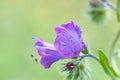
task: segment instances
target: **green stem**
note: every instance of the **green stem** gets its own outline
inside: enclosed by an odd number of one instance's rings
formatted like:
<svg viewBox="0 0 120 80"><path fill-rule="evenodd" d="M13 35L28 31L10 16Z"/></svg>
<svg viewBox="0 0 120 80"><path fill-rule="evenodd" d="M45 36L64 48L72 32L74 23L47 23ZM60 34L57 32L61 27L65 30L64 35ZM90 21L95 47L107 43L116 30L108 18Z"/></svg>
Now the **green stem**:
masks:
<svg viewBox="0 0 120 80"><path fill-rule="evenodd" d="M120 36L120 28L119 28L116 33L114 39L113 37L113 41L111 43L109 50L110 58L112 66L114 67L117 73L120 74L120 73L118 73L120 71L115 60L114 55L115 53L114 52L115 48ZM116 8L112 3L111 4L109 0L104 1L106 2L107 6L108 6L113 10L116 12Z"/></svg>
<svg viewBox="0 0 120 80"><path fill-rule="evenodd" d="M119 39L120 35L120 28L119 28L116 33L115 38L113 40L109 50L110 56L113 57L111 55L113 54L115 47Z"/></svg>
<svg viewBox="0 0 120 80"><path fill-rule="evenodd" d="M115 57L114 53L115 55L114 51L117 43L120 37L120 28L119 28L116 33L115 38L113 40L111 45L110 46L109 50L111 63L112 65L115 69L115 71L119 74L120 74L119 70L120 72L120 69L118 67L117 63L116 63L115 59L114 55Z"/></svg>
<svg viewBox="0 0 120 80"><path fill-rule="evenodd" d="M105 1L101 0L97 0L100 1L103 6L107 6L113 10L116 11L116 7L108 0L103 0Z"/></svg>
<svg viewBox="0 0 120 80"><path fill-rule="evenodd" d="M100 63L100 60L95 56L91 54L87 54L79 57L81 58L79 59L80 61L85 58L88 57L90 57L94 59L98 62Z"/></svg>
<svg viewBox="0 0 120 80"><path fill-rule="evenodd" d="M113 10L116 11L116 6L112 4L109 0L96 0L104 7L106 7L107 6Z"/></svg>
<svg viewBox="0 0 120 80"><path fill-rule="evenodd" d="M106 3L106 5L110 7L112 10L116 11L116 7L109 1L107 0Z"/></svg>

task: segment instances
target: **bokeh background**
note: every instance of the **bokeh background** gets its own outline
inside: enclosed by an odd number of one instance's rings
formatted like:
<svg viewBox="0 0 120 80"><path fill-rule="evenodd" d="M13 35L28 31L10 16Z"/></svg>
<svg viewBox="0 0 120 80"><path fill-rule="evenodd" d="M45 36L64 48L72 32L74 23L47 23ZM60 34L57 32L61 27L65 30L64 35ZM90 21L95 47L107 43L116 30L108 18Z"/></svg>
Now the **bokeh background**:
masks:
<svg viewBox="0 0 120 80"><path fill-rule="evenodd" d="M37 53L33 45L34 45L34 41L31 39L34 37L42 38L46 41L50 43L54 43L54 38L55 40L56 35L54 31L54 28L59 25L73 20L80 26L83 32L83 36L85 41L87 44L89 49L96 55L97 55L97 48L101 48L102 49L107 53L110 41L111 41L113 35L118 28L119 26L116 19L116 13L111 10L109 11L111 12L109 20L104 24L94 24L90 19L87 13L89 9L88 2L88 0L0 0L0 80L63 80L63 76L62 76L58 73L57 66L58 66L60 62L53 64L51 68L48 70L44 70L44 68L39 64L35 62L33 58L29 55L33 54L37 57ZM92 72L91 77L92 75L92 80L108 80L109 78L104 72L102 68L97 62L90 59L90 67L92 68ZM105 54L108 55L110 54Z"/></svg>

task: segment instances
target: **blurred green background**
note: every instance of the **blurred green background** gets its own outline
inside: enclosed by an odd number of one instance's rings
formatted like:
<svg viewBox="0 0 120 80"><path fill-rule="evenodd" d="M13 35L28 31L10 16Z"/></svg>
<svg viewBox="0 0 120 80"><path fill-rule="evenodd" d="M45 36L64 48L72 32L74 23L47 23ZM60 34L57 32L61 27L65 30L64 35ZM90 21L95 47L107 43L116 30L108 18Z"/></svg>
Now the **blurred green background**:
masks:
<svg viewBox="0 0 120 80"><path fill-rule="evenodd" d="M59 74L57 69L56 69L59 64L59 62L54 64L49 70L44 70L44 68L40 65L36 63L30 55L33 54L37 56L37 53L33 45L34 43L35 42L31 39L34 37L42 38L46 41L52 43L53 43L56 36L55 31L54 33L54 28L59 25L73 20L80 26L83 32L83 36L89 48L92 52L97 53L96 49L99 48L103 49L106 53L108 51L108 47L111 40L112 36L115 32L119 26L116 19L115 12L114 12L110 10L111 14L110 19L106 24L99 25L94 23L90 21L89 17L87 14L87 10L89 10L88 1L89 0L0 0L0 80L63 80L63 76ZM104 72L101 66L95 61L91 60L90 62L90 66L92 69L92 80L108 80L109 78Z"/></svg>

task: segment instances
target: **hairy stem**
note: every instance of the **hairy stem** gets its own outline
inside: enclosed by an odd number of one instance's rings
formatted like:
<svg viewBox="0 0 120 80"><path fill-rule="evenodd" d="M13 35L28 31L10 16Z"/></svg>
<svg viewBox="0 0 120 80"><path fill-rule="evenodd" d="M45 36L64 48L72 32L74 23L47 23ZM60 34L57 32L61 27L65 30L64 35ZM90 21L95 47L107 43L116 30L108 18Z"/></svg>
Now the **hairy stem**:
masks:
<svg viewBox="0 0 120 80"><path fill-rule="evenodd" d="M105 1L101 0L97 0L104 6L107 6L113 10L116 11L116 7L108 0L103 0Z"/></svg>
<svg viewBox="0 0 120 80"><path fill-rule="evenodd" d="M106 5L110 7L111 9L116 11L116 7L109 1L107 0L106 3Z"/></svg>

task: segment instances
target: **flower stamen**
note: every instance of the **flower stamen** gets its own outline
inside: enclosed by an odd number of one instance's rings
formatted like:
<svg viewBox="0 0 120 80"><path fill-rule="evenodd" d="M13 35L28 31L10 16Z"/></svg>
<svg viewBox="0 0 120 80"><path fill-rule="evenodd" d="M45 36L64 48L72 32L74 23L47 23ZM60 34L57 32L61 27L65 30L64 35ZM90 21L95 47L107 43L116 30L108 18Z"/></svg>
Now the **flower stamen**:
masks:
<svg viewBox="0 0 120 80"><path fill-rule="evenodd" d="M39 63L38 62L39 58L34 56L35 55L31 54L31 57L34 58L35 62Z"/></svg>

